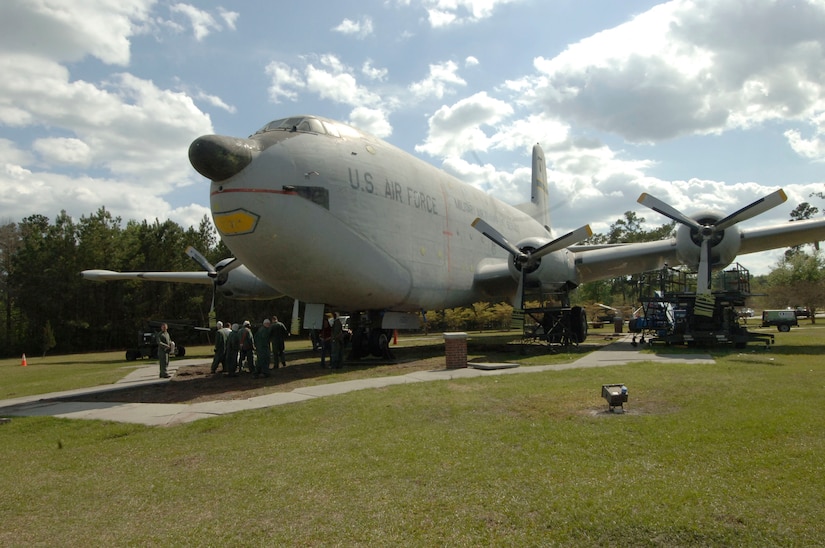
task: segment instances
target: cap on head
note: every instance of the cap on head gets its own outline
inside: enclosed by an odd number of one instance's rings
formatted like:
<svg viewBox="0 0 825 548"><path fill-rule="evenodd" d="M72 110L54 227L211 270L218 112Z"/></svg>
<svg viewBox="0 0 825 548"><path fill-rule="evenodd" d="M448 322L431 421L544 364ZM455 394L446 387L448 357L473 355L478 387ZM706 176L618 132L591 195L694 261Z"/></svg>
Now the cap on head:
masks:
<svg viewBox="0 0 825 548"><path fill-rule="evenodd" d="M271 324L270 320L268 319L264 319L262 323L263 323L264 326L270 326Z"/></svg>
<svg viewBox="0 0 825 548"><path fill-rule="evenodd" d="M217 321L216 326L217 329L219 329L223 328L223 322L219 321Z"/></svg>

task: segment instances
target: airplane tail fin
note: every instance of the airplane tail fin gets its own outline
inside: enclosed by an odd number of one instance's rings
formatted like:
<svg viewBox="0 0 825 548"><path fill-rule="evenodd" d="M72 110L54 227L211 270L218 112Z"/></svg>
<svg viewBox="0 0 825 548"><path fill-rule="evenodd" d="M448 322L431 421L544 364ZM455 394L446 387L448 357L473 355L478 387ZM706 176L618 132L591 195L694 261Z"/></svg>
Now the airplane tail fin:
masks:
<svg viewBox="0 0 825 548"><path fill-rule="evenodd" d="M550 231L550 220L548 198L547 173L544 152L538 143L533 146L532 155L531 200L529 203L523 204L517 207L522 211L528 214Z"/></svg>

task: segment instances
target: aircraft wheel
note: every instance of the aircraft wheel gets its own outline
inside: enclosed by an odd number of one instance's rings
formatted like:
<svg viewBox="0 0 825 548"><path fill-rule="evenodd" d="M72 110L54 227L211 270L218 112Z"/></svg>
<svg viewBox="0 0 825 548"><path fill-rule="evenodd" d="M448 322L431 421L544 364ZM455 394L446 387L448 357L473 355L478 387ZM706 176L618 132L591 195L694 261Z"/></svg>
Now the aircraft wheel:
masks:
<svg viewBox="0 0 825 548"><path fill-rule="evenodd" d="M578 343L582 343L586 339L588 332L588 328L586 314L585 310L579 306L574 306L570 312L570 328L573 335L573 342Z"/></svg>
<svg viewBox="0 0 825 548"><path fill-rule="evenodd" d="M137 351L131 349L126 351L125 358L128 361L135 361L137 358L139 354Z"/></svg>
<svg viewBox="0 0 825 548"><path fill-rule="evenodd" d="M177 346L176 347L176 356L181 357L185 356L186 352L185 346L179 345Z"/></svg>

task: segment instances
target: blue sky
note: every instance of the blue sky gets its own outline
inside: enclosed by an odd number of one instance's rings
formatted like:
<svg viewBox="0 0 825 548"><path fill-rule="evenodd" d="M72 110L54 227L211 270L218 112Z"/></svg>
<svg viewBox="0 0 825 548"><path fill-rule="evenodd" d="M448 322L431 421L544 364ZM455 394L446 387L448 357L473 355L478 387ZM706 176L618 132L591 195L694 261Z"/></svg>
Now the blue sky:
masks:
<svg viewBox="0 0 825 548"><path fill-rule="evenodd" d="M810 193L825 191L825 1L711 0L660 2L636 0L429 0L172 2L160 0L6 0L0 3L0 221L9 223L37 213L53 218L62 210L79 219L103 206L124 219L171 219L188 226L208 213L208 184L188 165L188 143L204 133L248 136L269 121L295 114L316 114L345 121L373 133L511 204L527 200L531 145L540 141L548 155L553 225L561 231L589 222L597 233L628 211L635 211L655 227L666 220L635 202L646 191L689 213L703 208L730 212L781 187L790 197L785 205L747 224L782 222L802 200L825 210L825 203ZM754 273L766 272L779 255L775 252L739 258Z"/></svg>

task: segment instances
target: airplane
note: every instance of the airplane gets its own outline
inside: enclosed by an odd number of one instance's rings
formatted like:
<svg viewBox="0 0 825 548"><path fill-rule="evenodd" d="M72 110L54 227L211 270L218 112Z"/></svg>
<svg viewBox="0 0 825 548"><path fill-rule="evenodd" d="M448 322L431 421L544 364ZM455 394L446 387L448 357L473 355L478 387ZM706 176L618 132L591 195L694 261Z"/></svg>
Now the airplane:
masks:
<svg viewBox="0 0 825 548"><path fill-rule="evenodd" d="M557 238L551 233L545 156L539 144L533 147L530 202L512 207L384 141L348 125L321 116L301 115L271 121L247 138L216 135L203 135L191 143L188 156L194 169L210 181L210 206L214 223L224 243L252 274L275 291L313 305L314 315L322 314L325 306L354 313L366 313L374 330L418 327L417 313L468 305L481 300L508 299L521 309L525 287L536 287L563 294L583 283L681 265L699 273L699 292L710 292L710 272L729 265L739 255L825 240L825 219L798 221L745 229L737 225L787 200L781 189L727 216L709 210L690 216L645 193L637 201L680 223L674 237L643 243L604 245L580 245L592 232L587 224ZM586 337L587 322L580 307L573 307L571 319L578 340ZM320 319L306 317L305 327Z"/></svg>
<svg viewBox="0 0 825 548"><path fill-rule="evenodd" d="M680 223L674 238L633 244L577 245L591 234L588 224L555 239L550 228L545 156L539 144L533 147L531 201L514 207L504 203L388 143L345 124L318 116L296 116L272 121L246 139L215 135L201 136L190 145L189 158L194 169L211 181L210 202L215 227L236 258L223 260L215 267L195 257L205 272L165 272L119 273L108 271L84 271L87 280L140 279L210 284L232 298L270 299L284 294L308 303L303 326L318 328L325 306L351 312L366 312L376 330L418 327L417 315L423 311L468 305L481 300L509 299L517 309L522 307L524 288L540 286L544 291L565 294L582 283L680 265L700 273L697 293L710 292L710 272L731 264L738 255L818 241L825 238L825 220L800 221L744 230L736 225L786 201L781 189L727 216L708 210L689 217L653 196L642 194L637 201ZM569 312L578 343L586 337L587 322L580 307L573 307Z"/></svg>

